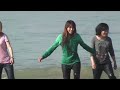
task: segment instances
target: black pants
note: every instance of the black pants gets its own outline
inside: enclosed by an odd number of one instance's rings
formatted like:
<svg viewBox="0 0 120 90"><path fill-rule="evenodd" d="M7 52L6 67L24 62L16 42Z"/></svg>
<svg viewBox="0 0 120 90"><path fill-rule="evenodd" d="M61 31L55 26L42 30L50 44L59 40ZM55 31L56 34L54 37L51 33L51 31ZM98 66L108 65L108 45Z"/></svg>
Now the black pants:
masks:
<svg viewBox="0 0 120 90"><path fill-rule="evenodd" d="M100 79L102 72L103 71L108 75L109 79L116 79L116 78L113 71L112 64L110 63L106 63L108 64L97 64L96 69L93 69L93 78L96 79Z"/></svg>
<svg viewBox="0 0 120 90"><path fill-rule="evenodd" d="M64 79L70 79L71 68L73 70L74 78L75 79L80 79L80 74L81 64L82 63L78 62L72 65L68 65L62 64L62 68L63 76Z"/></svg>
<svg viewBox="0 0 120 90"><path fill-rule="evenodd" d="M13 65L9 64L0 64L0 80L1 78L3 67L5 69L8 79L15 79L14 76L14 70Z"/></svg>

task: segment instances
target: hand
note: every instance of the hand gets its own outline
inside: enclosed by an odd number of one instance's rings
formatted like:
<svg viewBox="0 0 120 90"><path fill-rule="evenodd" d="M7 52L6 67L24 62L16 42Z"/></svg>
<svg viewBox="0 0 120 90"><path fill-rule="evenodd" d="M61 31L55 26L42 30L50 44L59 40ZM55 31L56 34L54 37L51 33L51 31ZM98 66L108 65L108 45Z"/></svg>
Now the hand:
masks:
<svg viewBox="0 0 120 90"><path fill-rule="evenodd" d="M117 67L117 64L115 62L114 64L114 68L116 71Z"/></svg>
<svg viewBox="0 0 120 90"><path fill-rule="evenodd" d="M11 65L14 64L14 58L10 58L10 63Z"/></svg>
<svg viewBox="0 0 120 90"><path fill-rule="evenodd" d="M94 58L94 56L89 57L91 58L91 61L92 69L96 69L96 64Z"/></svg>
<svg viewBox="0 0 120 90"><path fill-rule="evenodd" d="M96 69L96 64L94 63L92 63L92 69Z"/></svg>
<svg viewBox="0 0 120 90"><path fill-rule="evenodd" d="M39 57L38 60L40 63L42 61L42 57Z"/></svg>

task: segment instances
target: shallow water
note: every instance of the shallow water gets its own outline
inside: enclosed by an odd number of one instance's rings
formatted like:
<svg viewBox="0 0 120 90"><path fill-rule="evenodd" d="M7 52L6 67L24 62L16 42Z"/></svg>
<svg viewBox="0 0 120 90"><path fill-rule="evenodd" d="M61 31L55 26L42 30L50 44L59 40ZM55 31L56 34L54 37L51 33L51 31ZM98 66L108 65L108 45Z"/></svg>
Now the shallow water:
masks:
<svg viewBox="0 0 120 90"><path fill-rule="evenodd" d="M41 68L28 68L19 70L15 70L15 78L18 79L63 79L62 74L61 68L56 66L57 67L53 67ZM81 70L80 78L83 79L93 79L93 76L91 67L87 66L86 67L82 67ZM120 68L116 69L118 70L114 70L115 76L118 78L116 79L120 79ZM107 75L103 72L101 76L101 79L108 79ZM6 73L3 71L2 77L3 79L7 79ZM71 79L75 78L73 76L73 71L71 71Z"/></svg>
<svg viewBox="0 0 120 90"><path fill-rule="evenodd" d="M120 34L120 11L0 11L0 19L3 23L3 31L8 35L12 45L14 52L15 62L14 67L15 65L15 69L34 68L43 68L52 66L56 66L60 67L62 51L61 52L61 47L59 47L47 58L41 63L38 63L37 59L46 49L50 47L58 35L63 32L65 22L69 19L71 19L75 21L77 26L77 31L81 36L86 44L90 45L91 40L95 33L95 28L99 23L104 22L108 24L110 28L110 35L113 41L113 45L115 50L116 58L118 66L120 67L120 59L119 61L120 55L120 47L119 49L120 42L119 38ZM79 46L78 48L78 52L83 66L90 66L90 62L89 53Z"/></svg>

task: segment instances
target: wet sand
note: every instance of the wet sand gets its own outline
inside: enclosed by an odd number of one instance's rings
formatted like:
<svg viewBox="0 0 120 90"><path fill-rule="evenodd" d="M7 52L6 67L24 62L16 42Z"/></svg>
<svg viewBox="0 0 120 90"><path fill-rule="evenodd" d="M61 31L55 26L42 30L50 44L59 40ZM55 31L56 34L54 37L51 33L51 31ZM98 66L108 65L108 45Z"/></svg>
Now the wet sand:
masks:
<svg viewBox="0 0 120 90"><path fill-rule="evenodd" d="M20 70L15 70L15 78L18 79L63 79L62 74L61 68L59 67L51 67L47 68L28 68ZM81 70L81 77L80 75L81 79L93 79L91 67L87 67L89 66L85 67L82 67ZM114 71L117 78L120 79L120 66L118 69ZM103 72L101 78L102 79L108 79L107 75ZM7 79L5 71L3 71L2 77L3 79ZM72 70L71 73L71 79L73 79L73 74L72 76L73 72Z"/></svg>

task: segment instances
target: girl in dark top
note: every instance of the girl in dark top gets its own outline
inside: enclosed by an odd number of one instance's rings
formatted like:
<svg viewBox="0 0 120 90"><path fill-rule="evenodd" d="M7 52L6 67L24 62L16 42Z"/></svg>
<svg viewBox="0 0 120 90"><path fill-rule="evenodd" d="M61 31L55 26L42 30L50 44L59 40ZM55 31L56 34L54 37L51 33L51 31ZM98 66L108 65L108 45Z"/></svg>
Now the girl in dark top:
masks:
<svg viewBox="0 0 120 90"><path fill-rule="evenodd" d="M91 54L91 61L93 72L93 78L96 79L100 79L102 72L103 71L108 75L109 79L116 79L115 75L114 74L110 58L111 55L114 64L113 65L113 66L115 70L117 69L117 65L116 63L114 51L111 38L109 37L108 36L109 30L109 26L105 23L100 23L96 28L96 35L97 36L93 37L92 42L92 47L96 50L96 54L95 55Z"/></svg>

